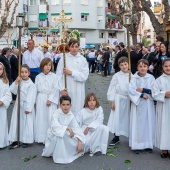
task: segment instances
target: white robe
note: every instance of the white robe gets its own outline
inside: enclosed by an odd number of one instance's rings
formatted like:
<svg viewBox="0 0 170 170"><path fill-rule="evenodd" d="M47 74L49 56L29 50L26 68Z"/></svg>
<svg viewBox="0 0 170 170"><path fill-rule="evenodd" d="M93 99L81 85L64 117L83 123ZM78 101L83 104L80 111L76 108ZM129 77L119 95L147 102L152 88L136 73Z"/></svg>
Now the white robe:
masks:
<svg viewBox="0 0 170 170"><path fill-rule="evenodd" d="M141 88L152 89L153 85L154 85L155 79L152 75L148 74L145 75L145 77L140 77L137 71L134 76L133 75L129 85L129 95L132 102L131 104L130 123L130 129L129 144L132 150L144 149L148 148L152 149L154 144L155 136L155 112L154 103L151 95L147 94L149 98L146 100L140 97L142 93L136 91L137 88Z"/></svg>
<svg viewBox="0 0 170 170"><path fill-rule="evenodd" d="M170 98L166 98L165 95L166 91L170 91L170 76L163 74L157 79L152 90L152 94L153 98L157 101L156 110L156 121L155 146L161 150L170 150Z"/></svg>
<svg viewBox="0 0 170 170"><path fill-rule="evenodd" d="M45 52L47 53L43 53L45 59L46 58L51 58L49 59L53 60L52 55L50 52Z"/></svg>
<svg viewBox="0 0 170 170"><path fill-rule="evenodd" d="M71 109L75 116L76 116L77 113L83 108L85 96L85 81L87 80L89 73L88 65L86 59L80 55L72 56L70 53L66 55L66 68L72 71L72 76L67 76L67 85L68 95L71 97L72 101L72 107ZM60 91L65 89L64 84L63 63L63 58L62 56L57 67L57 72L56 72L60 85Z"/></svg>
<svg viewBox="0 0 170 170"><path fill-rule="evenodd" d="M12 98L11 93L9 88L9 84L7 84L3 83L2 79L0 79L0 101L4 103L4 105L2 106L0 106L0 148L4 148L4 147L8 146L9 142L8 141L8 128L7 111L8 106L9 108L10 103L12 100Z"/></svg>
<svg viewBox="0 0 170 170"><path fill-rule="evenodd" d="M34 107L36 95L36 87L34 83L32 82L30 78L27 81L23 80L21 80L20 101L20 141L24 143L33 143L34 141L34 130L35 112ZM17 140L18 135L17 131L18 123L17 113L18 103L18 99L17 97L13 110L11 120L10 128L9 132L9 136L8 138L10 142L18 141ZM10 87L11 92L16 95L18 92L18 85L14 84L16 83L14 81ZM25 110L29 112L29 114L25 114Z"/></svg>
<svg viewBox="0 0 170 170"><path fill-rule="evenodd" d="M83 142L81 143L84 144L85 143L84 138L85 138L72 112L70 111L69 113L65 114L64 114L60 108L53 114L53 115L50 127L48 130L47 136L45 144L45 148L43 150L42 156L48 157L53 156L53 159L55 163L59 163L64 164L70 163L82 155L85 152L77 153L78 138L79 139ZM72 129L74 133L74 137L71 138L68 130L66 130L67 128L68 127L72 128Z"/></svg>
<svg viewBox="0 0 170 170"><path fill-rule="evenodd" d="M36 106L36 110L35 133L35 142L42 143L46 142L45 141L47 130L49 126L49 124L51 120L52 114L57 110L57 106L59 101L59 92L58 81L56 76L57 75L51 72L49 74L45 75L44 73L40 73L40 74L36 76L35 83L37 90ZM51 106L48 107L46 104L48 99L50 102L51 100Z"/></svg>
<svg viewBox="0 0 170 170"><path fill-rule="evenodd" d="M87 135L85 135L86 142L85 145L85 152L89 152L95 153L101 150L102 154L106 154L107 147L109 134L109 130L107 126L103 125L103 122L104 116L102 107L100 107L93 110L88 109L90 108L84 108L78 113L76 118L82 130L82 133L88 127L90 128Z"/></svg>
<svg viewBox="0 0 170 170"><path fill-rule="evenodd" d="M107 126L108 126L111 133L115 133L116 137L117 136L123 135L127 137L129 136L129 125L130 107L130 101L128 95L129 76L129 73L124 73L121 71L120 71L113 76L108 89L107 96L108 100L114 102L115 104L115 110L111 110L111 111Z"/></svg>

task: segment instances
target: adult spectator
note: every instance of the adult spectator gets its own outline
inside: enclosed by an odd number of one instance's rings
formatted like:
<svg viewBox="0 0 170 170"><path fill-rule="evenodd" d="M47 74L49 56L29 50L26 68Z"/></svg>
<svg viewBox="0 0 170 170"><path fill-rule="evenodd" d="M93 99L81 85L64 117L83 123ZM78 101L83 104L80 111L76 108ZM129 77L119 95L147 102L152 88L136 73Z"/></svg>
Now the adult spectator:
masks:
<svg viewBox="0 0 170 170"><path fill-rule="evenodd" d="M120 46L118 44L115 48L115 52L116 54L114 64L113 66L115 70L115 72L116 74L119 70L120 72L120 70L118 62L119 58L123 57L122 56L122 54L120 50Z"/></svg>
<svg viewBox="0 0 170 170"><path fill-rule="evenodd" d="M137 43L136 46L136 52L138 56L139 59L142 59L143 54L142 53L142 43Z"/></svg>
<svg viewBox="0 0 170 170"><path fill-rule="evenodd" d="M142 55L143 53L142 59L147 59L148 57L148 49L147 48L143 48L142 51Z"/></svg>
<svg viewBox="0 0 170 170"><path fill-rule="evenodd" d="M46 57L52 59L52 54L51 56L50 52L48 52L48 47L49 49L48 45L44 45L43 49L44 59Z"/></svg>
<svg viewBox="0 0 170 170"><path fill-rule="evenodd" d="M89 63L89 73L92 65L92 67L91 73L94 73L95 67L95 52L93 48L89 54L88 53Z"/></svg>
<svg viewBox="0 0 170 170"><path fill-rule="evenodd" d="M131 65L131 70L132 74L135 74L137 70L137 64L139 60L137 53L135 51L135 45L131 45L130 47L130 51Z"/></svg>
<svg viewBox="0 0 170 170"><path fill-rule="evenodd" d="M44 58L43 53L39 50L35 48L34 40L30 39L30 41L29 39L27 43L28 49L28 50L24 52L22 62L22 64L27 64L29 66L30 70L30 77L33 82L35 82L35 78L40 72L40 64L43 58Z"/></svg>
<svg viewBox="0 0 170 170"><path fill-rule="evenodd" d="M119 43L121 54L122 58L124 56L128 57L127 50L126 52L125 46L123 42L121 42Z"/></svg>
<svg viewBox="0 0 170 170"><path fill-rule="evenodd" d="M6 71L9 82L10 85L11 83L11 68L10 63L8 59L9 55L10 57L11 49L7 47L5 48L3 48L2 51L0 58L0 62L3 63L4 66Z"/></svg>
<svg viewBox="0 0 170 170"><path fill-rule="evenodd" d="M14 48L13 51L13 53L10 59L11 70L11 74L12 82L14 82L18 76L18 62L19 50L16 48ZM16 95L12 94L12 99L15 100L16 100Z"/></svg>

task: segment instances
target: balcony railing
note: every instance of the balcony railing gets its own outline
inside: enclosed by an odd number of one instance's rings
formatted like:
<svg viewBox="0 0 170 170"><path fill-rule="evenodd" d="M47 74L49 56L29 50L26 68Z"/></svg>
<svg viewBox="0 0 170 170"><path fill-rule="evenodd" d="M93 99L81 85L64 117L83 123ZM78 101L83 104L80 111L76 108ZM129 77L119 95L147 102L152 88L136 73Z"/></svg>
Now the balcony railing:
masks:
<svg viewBox="0 0 170 170"><path fill-rule="evenodd" d="M121 23L117 22L106 22L106 28L113 29L113 28L116 29L122 29L123 27Z"/></svg>
<svg viewBox="0 0 170 170"><path fill-rule="evenodd" d="M111 9L113 8L110 7L106 7L105 9L107 13L111 13Z"/></svg>

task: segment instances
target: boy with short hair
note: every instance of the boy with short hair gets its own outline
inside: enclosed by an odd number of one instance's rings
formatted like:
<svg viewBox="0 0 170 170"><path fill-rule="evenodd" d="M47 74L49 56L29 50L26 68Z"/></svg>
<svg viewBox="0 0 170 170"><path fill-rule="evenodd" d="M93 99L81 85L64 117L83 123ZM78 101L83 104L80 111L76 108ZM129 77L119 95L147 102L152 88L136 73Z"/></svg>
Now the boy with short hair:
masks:
<svg viewBox="0 0 170 170"><path fill-rule="evenodd" d="M63 164L70 163L79 157L84 153L83 148L84 141L85 137L80 128L73 114L70 110L71 106L71 98L68 96L64 96L60 97L60 108L56 110L52 117L51 122L51 124L48 130L45 144L45 148L43 150L42 156L48 157L53 156L53 159L55 163L59 163Z"/></svg>
<svg viewBox="0 0 170 170"><path fill-rule="evenodd" d="M66 56L66 66L64 69L64 60L62 56L57 67L57 71L56 74L58 79L60 90L61 95L68 95L71 97L72 101L72 107L71 109L75 116L83 107L85 96L85 83L87 79L89 74L89 70L87 61L86 60L83 56L79 54L79 49L80 45L79 41L73 38L72 40L71 38L68 44L70 52ZM64 84L64 73L67 77L67 89L65 89Z"/></svg>
<svg viewBox="0 0 170 170"><path fill-rule="evenodd" d="M108 99L111 103L111 111L107 126L109 127L109 131L112 133L114 133L114 137L111 142L110 145L117 145L115 144L119 143L119 136L122 135L128 137L129 135L129 123L130 105L130 101L128 95L129 76L128 63L128 58L126 57L121 57L118 61L119 67L121 70L115 74L113 76L107 93L107 97Z"/></svg>

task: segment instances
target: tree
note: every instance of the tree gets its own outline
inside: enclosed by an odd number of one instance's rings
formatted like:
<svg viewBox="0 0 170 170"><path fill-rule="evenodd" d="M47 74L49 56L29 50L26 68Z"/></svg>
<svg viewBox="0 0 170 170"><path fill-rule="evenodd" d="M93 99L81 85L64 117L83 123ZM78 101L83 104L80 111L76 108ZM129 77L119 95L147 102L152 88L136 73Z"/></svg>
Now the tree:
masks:
<svg viewBox="0 0 170 170"><path fill-rule="evenodd" d="M132 2L137 0L112 0L110 1L111 3L112 8L111 12L115 15L115 20L120 22L123 23L123 15L127 10L131 11L132 17L132 23L129 27L129 30L132 37L133 44L136 44L137 42L137 34L141 18L141 12L139 9L137 12L136 7L136 3L134 3ZM140 6L140 4L137 5Z"/></svg>
<svg viewBox="0 0 170 170"><path fill-rule="evenodd" d="M151 42L152 41L148 41L146 37L143 37L142 40L142 45L143 43L144 47L147 47Z"/></svg>
<svg viewBox="0 0 170 170"><path fill-rule="evenodd" d="M0 39L10 27L11 28L12 28L13 20L14 22L14 17L16 10L16 9L19 4L19 0L4 0L0 0L0 4L1 16L0 15L1 19L0 17L1 22L0 29ZM9 15L11 8L12 10L12 12L11 17L9 23L8 20ZM12 4L14 4L13 10L12 8ZM4 8L2 11L2 7L4 4ZM1 2L3 1L3 3Z"/></svg>

